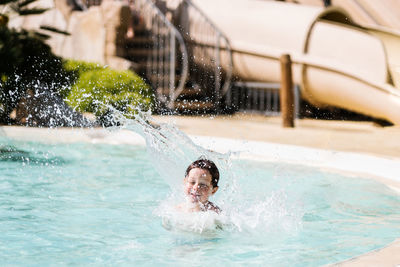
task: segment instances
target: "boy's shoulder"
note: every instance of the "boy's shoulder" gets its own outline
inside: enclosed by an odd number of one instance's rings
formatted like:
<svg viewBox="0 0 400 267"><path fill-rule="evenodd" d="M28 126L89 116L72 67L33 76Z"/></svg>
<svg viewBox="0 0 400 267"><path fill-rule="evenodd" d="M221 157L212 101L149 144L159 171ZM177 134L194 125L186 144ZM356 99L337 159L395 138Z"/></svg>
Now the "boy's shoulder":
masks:
<svg viewBox="0 0 400 267"><path fill-rule="evenodd" d="M184 212L188 212L209 211L213 211L219 214L222 210L216 205L213 202L209 201L199 208L199 206L190 208L185 205L185 203L178 204L175 208L177 211Z"/></svg>
<svg viewBox="0 0 400 267"><path fill-rule="evenodd" d="M219 214L222 210L216 205L213 202L209 201L205 204L205 210L210 210L215 212Z"/></svg>

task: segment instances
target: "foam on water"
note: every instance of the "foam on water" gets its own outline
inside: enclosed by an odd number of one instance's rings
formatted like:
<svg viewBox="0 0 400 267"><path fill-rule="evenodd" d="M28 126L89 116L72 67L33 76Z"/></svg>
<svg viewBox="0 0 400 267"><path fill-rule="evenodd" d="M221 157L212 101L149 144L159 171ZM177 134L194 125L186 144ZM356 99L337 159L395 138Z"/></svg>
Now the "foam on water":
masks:
<svg viewBox="0 0 400 267"><path fill-rule="evenodd" d="M124 117L122 127L140 134L145 138L147 152L152 163L160 175L169 185L171 189L170 197L164 201L155 212L162 220L166 228L170 230L174 228L201 233L217 230L259 233L261 231L268 233L276 231L296 232L301 225L301 219L304 214L301 203L289 204L285 190L281 189L259 197L254 196L250 198L241 189L236 172L232 169L233 159L237 152L219 153L197 145L184 133L171 123L159 123L154 120L149 113L139 111L132 120ZM184 171L188 165L200 157L207 158L215 162L220 172L219 191L215 194L216 204L223 210L219 215L214 212L185 213L177 211L174 207L185 200L183 193L183 185Z"/></svg>
<svg viewBox="0 0 400 267"><path fill-rule="evenodd" d="M399 235L400 197L382 184L366 179L350 178L344 175L328 173L318 169L275 162L257 162L238 158L236 152L218 153L197 145L173 125L155 123L149 114L138 112L132 120L115 112L116 125L142 135L147 143L147 154L143 146L84 143L59 143L19 142L0 137L0 189L5 193L0 195L0 219L4 233L0 238L0 255L8 265L28 265L32 263L46 265L89 265L191 265L199 263L221 265L317 266L342 260L383 246ZM214 212L183 213L174 208L186 200L183 191L183 178L186 167L201 155L216 162L221 174L218 192L210 199L223 210L219 215Z"/></svg>

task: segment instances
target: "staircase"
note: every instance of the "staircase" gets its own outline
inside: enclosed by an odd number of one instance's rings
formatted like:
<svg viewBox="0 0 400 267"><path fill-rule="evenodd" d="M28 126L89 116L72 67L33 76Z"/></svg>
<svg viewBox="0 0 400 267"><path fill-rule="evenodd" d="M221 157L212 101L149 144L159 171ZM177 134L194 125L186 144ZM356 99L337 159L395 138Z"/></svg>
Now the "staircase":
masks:
<svg viewBox="0 0 400 267"><path fill-rule="evenodd" d="M147 80L154 90L157 101L157 108L159 113L170 113L193 114L219 112L224 105L226 100L224 97L229 88L232 70L228 75L222 73L220 63L220 43L228 43L221 33L218 33L215 27L209 23L204 27L218 45L205 48L198 44L191 42L191 36L184 34L173 25L170 20L172 16L164 1L136 0L135 5L137 11L133 11L134 37L126 41L126 58L136 63L136 72ZM203 58L207 58L207 69L200 66L194 59L199 52L203 54ZM188 1L182 1L186 8L196 8ZM204 57L205 53L212 56ZM227 52L226 45L223 51Z"/></svg>
<svg viewBox="0 0 400 267"><path fill-rule="evenodd" d="M194 114L248 111L271 115L279 115L279 90L276 84L272 85L253 82L233 81L232 77L233 67L232 53L229 41L224 35L191 0L167 0L173 2L179 2L179 9L169 9L166 0L129 0L133 19L133 36L125 40L123 56L133 62L134 70L152 86L156 100L156 112L163 114ZM77 6L81 6L81 10L87 10L89 6L101 4L101 0L74 0ZM190 21L186 18L190 13ZM182 13L173 13L184 10Z"/></svg>

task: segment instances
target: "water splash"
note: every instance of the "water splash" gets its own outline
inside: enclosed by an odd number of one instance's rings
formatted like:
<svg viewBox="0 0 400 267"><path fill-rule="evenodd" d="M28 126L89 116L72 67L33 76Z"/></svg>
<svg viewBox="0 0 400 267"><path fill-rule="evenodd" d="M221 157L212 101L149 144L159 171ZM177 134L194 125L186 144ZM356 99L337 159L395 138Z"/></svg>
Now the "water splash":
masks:
<svg viewBox="0 0 400 267"><path fill-rule="evenodd" d="M53 84L41 83L40 81L36 81L30 84L25 94L21 98L17 107L18 113L14 119L19 123L30 126L49 127L58 127L62 126L73 127L87 127L94 126L94 123L85 118L83 115L77 112L67 105L58 93L53 88L57 85Z"/></svg>
<svg viewBox="0 0 400 267"><path fill-rule="evenodd" d="M155 216L160 216L166 229L176 228L181 230L203 234L212 231L218 231L222 229L226 231L260 233L258 232L291 231L296 232L301 225L303 213L301 207L297 206L289 201L283 189L268 194L262 197L258 196L250 197L241 189L237 175L238 166L235 166L234 157L237 153L233 152L222 154L215 151L208 150L196 144L184 133L171 123L160 123L151 117L150 112L137 111L131 119L118 112L113 112L113 118L123 128L140 134L146 141L149 158L161 177L167 182L171 190L170 197L161 203L158 209L154 211ZM220 189L215 196L215 203L224 210L219 215L213 212L204 212L187 214L177 211L174 207L184 201L183 188L184 173L187 166L200 157L205 157L215 162L219 169L221 178L219 185ZM246 170L241 170L240 175L246 174ZM247 180L253 177L246 177Z"/></svg>

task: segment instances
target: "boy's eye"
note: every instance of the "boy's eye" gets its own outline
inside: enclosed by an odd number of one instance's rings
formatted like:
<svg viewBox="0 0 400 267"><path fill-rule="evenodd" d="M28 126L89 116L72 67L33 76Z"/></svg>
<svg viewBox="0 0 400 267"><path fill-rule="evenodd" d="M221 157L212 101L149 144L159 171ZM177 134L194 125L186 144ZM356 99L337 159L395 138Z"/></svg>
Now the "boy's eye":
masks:
<svg viewBox="0 0 400 267"><path fill-rule="evenodd" d="M205 188L209 187L205 184L200 184L200 186L199 184L200 188Z"/></svg>

